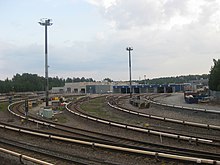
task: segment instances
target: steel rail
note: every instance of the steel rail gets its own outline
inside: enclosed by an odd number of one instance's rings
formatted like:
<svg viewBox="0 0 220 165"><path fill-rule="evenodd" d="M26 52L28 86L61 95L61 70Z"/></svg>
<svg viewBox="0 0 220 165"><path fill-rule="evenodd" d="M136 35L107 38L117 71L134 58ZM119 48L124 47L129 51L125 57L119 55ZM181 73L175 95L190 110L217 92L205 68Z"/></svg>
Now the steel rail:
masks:
<svg viewBox="0 0 220 165"><path fill-rule="evenodd" d="M115 122L109 120L105 120L100 118L95 117L84 114L73 111L70 109L68 107L69 104L67 104L66 107L67 110L72 113L78 116L98 122L105 124L114 126L118 127L132 130L140 132L142 132L150 134L157 135L161 137L163 136L166 137L173 138L181 140L194 141L197 143L199 142L202 143L213 143L215 142L211 139L207 139L194 137L185 135L169 133L155 130L149 129L144 128L131 125L126 125L121 123Z"/></svg>
<svg viewBox="0 0 220 165"><path fill-rule="evenodd" d="M50 139L52 137L50 134ZM99 121L101 121L100 119ZM28 133L27 131L26 133ZM157 151L156 153L158 153ZM165 152L164 154L166 154ZM199 157L198 159L200 159ZM104 120L104 122L105 122L105 121ZM109 123L108 122L108 124L109 124ZM43 135L42 134L42 136L43 136Z"/></svg>
<svg viewBox="0 0 220 165"><path fill-rule="evenodd" d="M105 162L105 164L112 165L117 165L114 163L109 162L106 160L101 159L95 158L97 159L90 158L87 156L81 156L76 154L72 154L59 151L59 150L57 151L46 148L45 148L30 144L31 143L19 142L2 138L0 139L0 143L2 143L5 145L12 146L23 150L27 150L30 155L29 151L30 152L37 153L42 155L47 158L47 156L63 162L63 161L70 162L71 162L71 164L87 165L90 164L99 164Z"/></svg>
<svg viewBox="0 0 220 165"><path fill-rule="evenodd" d="M29 117L27 118L24 116L17 114L10 109L12 107L9 107L10 111L8 112L13 112L13 114L20 118L27 120L31 122L32 122L43 125L43 126L47 126L54 129L69 133L72 133L76 135L82 137L77 139L83 139L84 141L86 137L86 140L92 139L93 141L97 141L97 142L105 140L106 141L108 141L102 138L91 136L87 134L87 135L80 133L76 132L75 130L83 131L82 130L81 128L81 130L77 128L75 128L68 126L56 123L55 123L48 121L41 120L37 119L34 117ZM100 133L89 131L91 133L101 135L101 133ZM6 123L1 123L0 121L0 124L4 124ZM12 126L8 124L7 124L5 125ZM71 130L67 130L67 129L71 129ZM51 135L54 133L50 133ZM18 102L17 102L18 104L20 103ZM74 131L72 131L73 128ZM84 132L86 131L84 130L83 130ZM19 127L22 128L24 127ZM16 104L15 102L14 104ZM40 132L39 130L38 132ZM88 132L87 130L86 132Z"/></svg>
<svg viewBox="0 0 220 165"><path fill-rule="evenodd" d="M18 129L15 127L5 126L1 124L0 127L6 129L19 132L21 133L25 133L31 135L39 136L40 137L44 137L50 139L59 140L78 144L87 145L92 147L96 147L109 149L113 150L122 151L133 153L142 154L152 156L165 158L178 160L187 161L198 163L202 163L211 164L220 165L220 160L216 160L200 158L188 156L183 156L171 154L168 154L160 152L155 152L144 150L130 148L117 146L99 143L90 142L86 141L69 138L62 137L58 136L54 136L49 134L43 133L38 133L34 131L30 131L25 129Z"/></svg>
<svg viewBox="0 0 220 165"><path fill-rule="evenodd" d="M23 102L23 100L21 101L15 102L9 105L8 108L7 108L10 113L22 119L23 119L33 122L43 125L51 127L57 127L53 124L48 124L47 122L43 122L39 120L36 119L28 118L25 116L20 115L12 111L11 108L13 106L16 104Z"/></svg>
<svg viewBox="0 0 220 165"><path fill-rule="evenodd" d="M130 125L125 125L120 123L114 122L108 120L104 120L99 118L92 117L87 115L75 112L70 110L68 107L69 104L66 104L66 108L69 112L74 113L74 114L79 116L85 118L95 121L110 125L111 125L123 128L134 130L136 131L148 133L160 136L162 136L179 139L191 141L195 141L196 143L200 142L205 143L213 143L214 141L210 139L206 139L193 137L189 136L176 134L163 132L159 131L151 130L152 129L147 129L139 127L137 127ZM16 102L9 105L8 108L9 112L13 113L12 114L17 116L23 119L26 119L32 122L36 122L36 123L55 128L56 126L53 124L49 124L49 123L34 119L30 118L27 118L24 116L19 115L13 112L10 108L13 105L17 103L21 102L23 101L18 101L20 102ZM136 112L132 114L137 114ZM83 99L85 99L84 97ZM150 117L152 117L151 115Z"/></svg>
<svg viewBox="0 0 220 165"><path fill-rule="evenodd" d="M0 152L8 154L15 156L19 158L21 163L24 161L22 160L33 162L31 163L36 163L42 165L54 165L54 164L38 159L22 154L14 151L3 148L0 148Z"/></svg>
<svg viewBox="0 0 220 165"><path fill-rule="evenodd" d="M153 104L163 106L177 108L179 108L183 110L189 110L203 112L207 113L211 113L220 114L220 111L218 110L214 110L202 108L190 107L178 105L170 104L162 103L154 101L150 99L146 99L144 100L148 101Z"/></svg>
<svg viewBox="0 0 220 165"><path fill-rule="evenodd" d="M100 133L97 134L103 136L101 140L94 140L98 138L97 137L89 139L85 138L78 138L70 136L63 135L52 133L49 135L60 136L67 138L73 138L79 140L84 140L97 143L102 143L111 145L115 145L123 147L127 147L135 149L147 150L156 152L171 153L169 154L175 153L179 155L187 155L194 156L202 158L207 158L216 160L220 159L220 154L218 154L202 151L197 151L189 149L185 149L176 147L172 147L168 145L156 144L148 142L144 142L142 141L125 138L120 137L106 134ZM1 123L0 121L0 124L7 126L13 127L14 126L6 123ZM35 129L35 132L40 133L46 133L38 130L36 131ZM16 127L16 128L21 129L23 129L23 127L17 126ZM24 129L32 131L32 129L26 128ZM2 139L0 139L0 142L2 142Z"/></svg>
<svg viewBox="0 0 220 165"><path fill-rule="evenodd" d="M193 122L189 121L181 120L165 117L158 116L154 115L146 114L147 113L142 113L131 110L124 108L116 106L115 106L109 102L108 101L108 105L113 108L118 110L121 111L132 114L144 117L158 120L171 122L181 124L193 126L204 128L211 129L220 130L220 126L216 125L200 123Z"/></svg>

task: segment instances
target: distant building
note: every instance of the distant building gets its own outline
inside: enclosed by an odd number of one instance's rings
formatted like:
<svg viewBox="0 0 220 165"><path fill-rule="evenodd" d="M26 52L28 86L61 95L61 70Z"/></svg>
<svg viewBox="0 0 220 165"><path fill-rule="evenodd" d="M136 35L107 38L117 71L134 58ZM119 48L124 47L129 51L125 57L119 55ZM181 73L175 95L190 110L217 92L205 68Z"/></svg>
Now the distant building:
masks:
<svg viewBox="0 0 220 165"><path fill-rule="evenodd" d="M165 84L161 85L155 84L136 84L132 84L131 91L132 89L132 93L170 93L183 91L184 87L184 84ZM130 86L128 85L117 85L113 86L113 93L122 93L126 94L130 93Z"/></svg>
<svg viewBox="0 0 220 165"><path fill-rule="evenodd" d="M65 86L63 87L53 87L51 91L53 93L66 93L83 94L89 94L87 93L95 94L99 94L112 92L112 84L108 82L75 82L71 83L65 83Z"/></svg>
<svg viewBox="0 0 220 165"><path fill-rule="evenodd" d="M122 81L116 82L109 82L103 81L105 82L81 82L65 83L65 87L53 87L51 91L53 93L64 93L83 94L97 94L112 93L129 94L130 92L130 87L129 82ZM140 84L132 82L132 93L168 93L179 92L183 92L185 88L195 88L199 85L203 84L205 85L209 82L206 80L202 80L198 81L196 80L189 83L177 84L172 83L170 84L164 84L160 85L156 84Z"/></svg>
<svg viewBox="0 0 220 165"><path fill-rule="evenodd" d="M51 92L54 93L64 93L64 87L52 87L52 88Z"/></svg>

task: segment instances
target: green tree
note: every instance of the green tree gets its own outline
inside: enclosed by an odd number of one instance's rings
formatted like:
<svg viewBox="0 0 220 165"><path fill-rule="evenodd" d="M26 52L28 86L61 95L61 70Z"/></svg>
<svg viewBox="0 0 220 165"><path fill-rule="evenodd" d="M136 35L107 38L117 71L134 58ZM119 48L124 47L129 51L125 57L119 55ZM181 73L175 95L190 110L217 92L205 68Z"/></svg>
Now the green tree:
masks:
<svg viewBox="0 0 220 165"><path fill-rule="evenodd" d="M15 91L18 92L37 91L40 91L44 89L44 85L45 79L42 77L40 77L36 74L23 73L22 75L18 74L15 75L12 79L12 83Z"/></svg>
<svg viewBox="0 0 220 165"><path fill-rule="evenodd" d="M36 74L23 73L22 75L21 75L17 73L17 74L13 76L12 80L9 80L8 77L5 81L1 81L0 79L0 93L17 92L24 92L37 91L41 91L45 90L45 78L41 76L41 77ZM49 78L49 89L51 89L53 87L57 87L64 86L65 84L65 79L55 77L53 78Z"/></svg>
<svg viewBox="0 0 220 165"><path fill-rule="evenodd" d="M80 82L81 80L79 77L75 78L74 76L73 78L73 82Z"/></svg>
<svg viewBox="0 0 220 165"><path fill-rule="evenodd" d="M65 85L65 79L60 78L59 79L57 75L56 77L50 78L49 79L49 89L52 89L52 87L61 87ZM73 80L69 81L72 82L72 81Z"/></svg>
<svg viewBox="0 0 220 165"><path fill-rule="evenodd" d="M86 80L83 76L80 81L82 82L86 82Z"/></svg>
<svg viewBox="0 0 220 165"><path fill-rule="evenodd" d="M0 93L4 93L13 92L13 88L11 80L9 80L8 78L4 81L0 81Z"/></svg>
<svg viewBox="0 0 220 165"><path fill-rule="evenodd" d="M72 83L74 81L72 79L68 77L67 79L66 77L66 83Z"/></svg>
<svg viewBox="0 0 220 165"><path fill-rule="evenodd" d="M220 59L217 60L213 59L214 64L215 65L211 67L209 81L209 88L212 90L216 91L220 91Z"/></svg>
<svg viewBox="0 0 220 165"><path fill-rule="evenodd" d="M109 78L105 78L105 79L102 80L108 82L112 82L114 81Z"/></svg>
<svg viewBox="0 0 220 165"><path fill-rule="evenodd" d="M209 77L209 75L207 74L203 74L201 75L188 75L184 76L168 77L164 77L151 79L147 79L146 83L155 84L162 84L177 83L186 83L193 80L208 79ZM145 80L140 80L142 81L140 81L139 80L135 82L139 82L141 84L145 84Z"/></svg>

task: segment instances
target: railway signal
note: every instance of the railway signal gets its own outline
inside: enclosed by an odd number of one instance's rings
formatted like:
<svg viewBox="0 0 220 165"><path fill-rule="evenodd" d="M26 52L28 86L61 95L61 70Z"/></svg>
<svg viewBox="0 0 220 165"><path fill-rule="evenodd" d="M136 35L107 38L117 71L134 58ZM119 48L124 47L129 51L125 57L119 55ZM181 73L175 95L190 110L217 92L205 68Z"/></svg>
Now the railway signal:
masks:
<svg viewBox="0 0 220 165"><path fill-rule="evenodd" d="M10 95L8 99L10 105L12 102L12 96L11 97Z"/></svg>

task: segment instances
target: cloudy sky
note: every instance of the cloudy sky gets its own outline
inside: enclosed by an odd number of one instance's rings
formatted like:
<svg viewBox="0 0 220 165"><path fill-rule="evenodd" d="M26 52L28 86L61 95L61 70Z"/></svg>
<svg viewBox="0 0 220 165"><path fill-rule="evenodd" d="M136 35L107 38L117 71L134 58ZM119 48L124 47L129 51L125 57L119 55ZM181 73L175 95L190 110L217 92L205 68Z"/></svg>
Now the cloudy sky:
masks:
<svg viewBox="0 0 220 165"><path fill-rule="evenodd" d="M54 24L48 28L48 54L49 76L53 77L56 76L64 78L69 77L81 77L92 78L96 80L101 80L107 77L116 80L129 80L128 65L128 53L125 48L129 46L133 47L132 56L132 79L144 79L144 75L148 78L164 77L194 74L208 74L213 63L213 58L217 60L220 56L220 0L0 0L0 76L0 80L11 78L17 73L32 73L44 76L44 27L38 24L41 18L51 18Z"/></svg>

